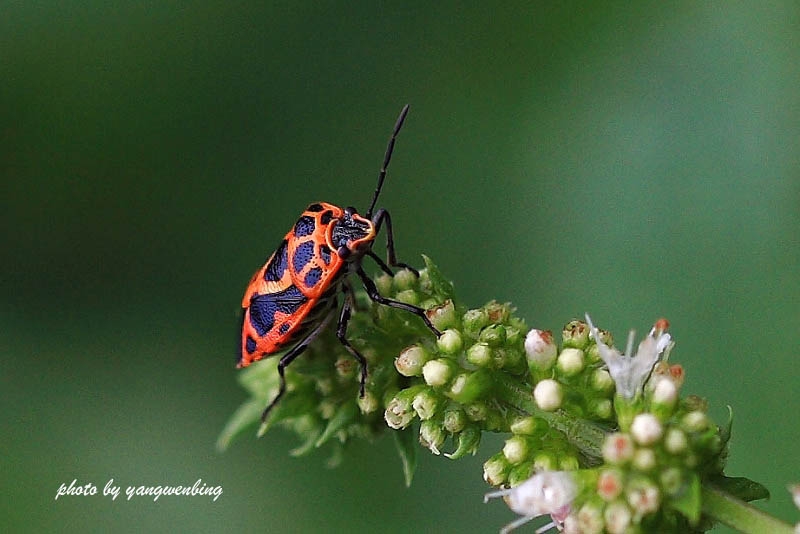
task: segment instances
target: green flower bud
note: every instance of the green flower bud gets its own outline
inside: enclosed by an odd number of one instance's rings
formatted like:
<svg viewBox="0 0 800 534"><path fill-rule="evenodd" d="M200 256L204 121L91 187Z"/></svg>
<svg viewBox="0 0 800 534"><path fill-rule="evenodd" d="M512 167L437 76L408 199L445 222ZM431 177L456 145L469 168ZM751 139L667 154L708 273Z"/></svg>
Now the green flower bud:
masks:
<svg viewBox="0 0 800 534"><path fill-rule="evenodd" d="M520 374L524 373L526 369L524 361L523 353L517 350L512 349L508 347L500 347L492 350L493 364L496 369L504 369L508 372L514 374Z"/></svg>
<svg viewBox="0 0 800 534"><path fill-rule="evenodd" d="M576 319L571 321L565 325L562 334L562 343L564 347L569 347L582 349L587 345L589 338L589 329L585 322Z"/></svg>
<svg viewBox="0 0 800 534"><path fill-rule="evenodd" d="M477 337L482 329L489 324L489 316L487 311L481 308L482 309L472 309L467 311L462 318L463 329L472 336Z"/></svg>
<svg viewBox="0 0 800 534"><path fill-rule="evenodd" d="M661 503L661 499L660 492L657 486L644 477L630 482L626 490L626 496L628 503L633 510L636 517L640 517L657 511Z"/></svg>
<svg viewBox="0 0 800 534"><path fill-rule="evenodd" d="M463 431L468 421L466 414L463 410L457 407L451 406L446 409L444 413L444 418L443 425L446 430L452 434L456 434Z"/></svg>
<svg viewBox="0 0 800 534"><path fill-rule="evenodd" d="M605 522L606 531L610 534L622 534L626 533L631 522L632 516L630 508L623 502L617 501L608 505L605 509L603 515Z"/></svg>
<svg viewBox="0 0 800 534"><path fill-rule="evenodd" d="M400 269L395 273L393 281L394 285L398 292L406 290L410 290L416 287L418 279L416 275L411 271L407 269Z"/></svg>
<svg viewBox="0 0 800 534"><path fill-rule="evenodd" d="M424 420L420 425L419 441L422 445L430 450L434 454L439 455L441 446L442 446L447 436L442 428L440 423L433 420Z"/></svg>
<svg viewBox="0 0 800 534"><path fill-rule="evenodd" d="M359 396L357 399L357 403L362 413L365 414L373 413L379 409L380 405L378 397L372 391L366 390L363 397Z"/></svg>
<svg viewBox="0 0 800 534"><path fill-rule="evenodd" d="M684 432L675 428L671 428L666 433L664 441L664 448L671 454L675 455L683 453L688 448L688 441Z"/></svg>
<svg viewBox="0 0 800 534"><path fill-rule="evenodd" d="M340 377L344 378L348 378L354 376L358 365L354 358L350 357L350 355L342 356L337 359L334 365L337 373Z"/></svg>
<svg viewBox="0 0 800 534"><path fill-rule="evenodd" d="M613 405L610 399L591 399L587 404L588 412L598 418L607 420L612 418L613 412Z"/></svg>
<svg viewBox="0 0 800 534"><path fill-rule="evenodd" d="M510 425L510 431L514 434L533 436L541 436L549 430L549 426L545 420L534 416L519 416L512 421Z"/></svg>
<svg viewBox="0 0 800 534"><path fill-rule="evenodd" d="M442 403L441 397L434 392L430 387L416 394L412 402L412 407L422 422L433 417L437 412Z"/></svg>
<svg viewBox="0 0 800 534"><path fill-rule="evenodd" d="M614 392L615 388L615 384L613 379L608 371L604 369L597 369L591 373L590 385L593 390L608 395Z"/></svg>
<svg viewBox="0 0 800 534"><path fill-rule="evenodd" d="M380 294L386 296L392 294L392 289L393 277L385 273L383 273L374 279L376 286Z"/></svg>
<svg viewBox="0 0 800 534"><path fill-rule="evenodd" d="M412 289L406 289L408 290L399 291L395 296L395 300L408 304L413 305L417 305L419 302L419 293Z"/></svg>
<svg viewBox="0 0 800 534"><path fill-rule="evenodd" d="M512 309L510 304L500 304L495 301L491 301L483 307L487 311L490 323L498 324L507 322Z"/></svg>
<svg viewBox="0 0 800 534"><path fill-rule="evenodd" d="M446 395L454 400L463 404L469 404L484 397L491 392L493 385L492 375L485 369L480 369L471 373L461 373L454 379Z"/></svg>
<svg viewBox="0 0 800 534"><path fill-rule="evenodd" d="M582 506L578 512L577 517L577 522L578 532L586 534L600 534L604 531L605 525L601 508L594 504L588 503Z"/></svg>
<svg viewBox="0 0 800 534"><path fill-rule="evenodd" d="M504 344L506 340L506 330L501 324L494 324L488 326L481 331L479 337L479 341L486 343L492 347L498 347Z"/></svg>
<svg viewBox="0 0 800 534"><path fill-rule="evenodd" d="M410 402L396 396L390 401L385 410L384 418L388 426L394 429L400 429L404 428L410 424L414 417L415 413Z"/></svg>
<svg viewBox="0 0 800 534"><path fill-rule="evenodd" d="M522 330L514 326L507 325L505 326L506 336L506 340L505 344L510 347L517 346L521 340L523 340L522 334Z"/></svg>
<svg viewBox="0 0 800 534"><path fill-rule="evenodd" d="M421 346L417 345L413 345L403 350L395 360L395 367L400 374L407 377L416 376L421 376L424 364L430 359L430 354Z"/></svg>
<svg viewBox="0 0 800 534"><path fill-rule="evenodd" d="M481 367L487 367L492 361L492 349L485 343L476 343L467 349L466 354L466 358L469 363Z"/></svg>
<svg viewBox="0 0 800 534"><path fill-rule="evenodd" d="M508 476L508 484L512 487L518 486L530 478L534 473L534 467L532 461L526 461L516 466L512 466Z"/></svg>
<svg viewBox="0 0 800 534"><path fill-rule="evenodd" d="M602 452L604 460L611 464L617 465L622 464L630 460L634 453L634 442L628 434L618 432L607 435L603 443Z"/></svg>
<svg viewBox="0 0 800 534"><path fill-rule="evenodd" d="M545 411L553 411L557 409L561 406L563 399L563 392L560 384L554 380L550 379L545 379L536 384L534 391L534 399L538 407Z"/></svg>
<svg viewBox="0 0 800 534"><path fill-rule="evenodd" d="M441 305L428 309L426 313L427 317L436 328L441 331L457 326L457 318L454 306L452 300L447 300Z"/></svg>
<svg viewBox="0 0 800 534"><path fill-rule="evenodd" d="M387 404L384 417L388 426L394 429L398 429L405 428L413 420L415 413L412 403L417 394L427 389L424 385L417 385L402 390L396 393Z"/></svg>
<svg viewBox="0 0 800 534"><path fill-rule="evenodd" d="M425 362L422 371L425 382L430 386L439 387L446 385L452 378L458 367L457 363L448 358L439 358Z"/></svg>
<svg viewBox="0 0 800 534"><path fill-rule="evenodd" d="M624 488L624 477L622 472L617 469L603 469L598 477L597 488L597 493L605 502L610 502L617 498L622 492Z"/></svg>
<svg viewBox="0 0 800 534"><path fill-rule="evenodd" d="M577 375L579 373L584 369L584 354L582 350L575 348L564 348L558 356L557 361L557 368L561 374L568 377Z"/></svg>
<svg viewBox="0 0 800 534"><path fill-rule="evenodd" d="M484 463L484 480L489 484L493 486L499 486L503 484L507 481L509 471L511 467L502 452L501 452L494 455Z"/></svg>
<svg viewBox="0 0 800 534"><path fill-rule="evenodd" d="M534 456L533 461L534 470L538 472L541 471L555 471L558 467L558 462L554 454L547 451L540 451Z"/></svg>
<svg viewBox="0 0 800 534"><path fill-rule="evenodd" d="M476 422L483 421L487 418L489 410L485 403L481 402L476 402L464 406L465 412L469 420Z"/></svg>
<svg viewBox="0 0 800 534"><path fill-rule="evenodd" d="M655 468L657 461L655 453L651 448L640 448L636 450L632 459L632 465L637 469L644 472L647 472Z"/></svg>
<svg viewBox="0 0 800 534"><path fill-rule="evenodd" d="M663 434L663 426L659 420L652 414L648 413L642 413L634 417L630 431L633 438L638 444L646 446L651 445L659 441Z"/></svg>
<svg viewBox="0 0 800 534"><path fill-rule="evenodd" d="M693 411L684 416L681 422L681 426L688 432L701 432L707 429L709 425L709 420L705 413L701 411Z"/></svg>
<svg viewBox="0 0 800 534"><path fill-rule="evenodd" d="M672 496L678 495L683 489L683 476L681 470L675 467L669 467L662 471L659 478L662 488L667 495Z"/></svg>
<svg viewBox="0 0 800 534"><path fill-rule="evenodd" d="M450 355L456 354L461 350L463 343L461 335L459 331L454 329L448 329L443 332L437 340L437 345L440 351L445 354Z"/></svg>
<svg viewBox="0 0 800 534"><path fill-rule="evenodd" d="M508 462L513 465L518 464L527 459L530 449L528 441L524 436L515 435L505 441L505 444L503 448L503 453Z"/></svg>
<svg viewBox="0 0 800 534"><path fill-rule="evenodd" d="M575 455L564 454L558 457L558 469L562 471L577 471L580 467L579 460Z"/></svg>
<svg viewBox="0 0 800 534"><path fill-rule="evenodd" d="M456 436L457 450L450 454L445 454L445 456L451 459L457 459L469 454L475 454L481 438L481 430L477 427L471 426L467 426L463 431Z"/></svg>
<svg viewBox="0 0 800 534"><path fill-rule="evenodd" d="M528 332L525 339L524 346L531 372L534 373L538 370L545 370L550 369L556 360L557 354L557 347L550 331L545 331L533 329Z"/></svg>

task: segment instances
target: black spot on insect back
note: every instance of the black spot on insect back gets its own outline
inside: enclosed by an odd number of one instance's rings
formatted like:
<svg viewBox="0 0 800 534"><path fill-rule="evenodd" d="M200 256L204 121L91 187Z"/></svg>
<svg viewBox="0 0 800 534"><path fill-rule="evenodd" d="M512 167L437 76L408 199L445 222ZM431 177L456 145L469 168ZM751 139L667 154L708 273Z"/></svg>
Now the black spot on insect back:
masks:
<svg viewBox="0 0 800 534"><path fill-rule="evenodd" d="M314 204L309 205L306 211L313 212L319 212L323 210L324 209L322 205L318 203L312 203Z"/></svg>
<svg viewBox="0 0 800 534"><path fill-rule="evenodd" d="M331 261L331 250L326 244L320 244L319 247L319 254L325 264L329 265Z"/></svg>
<svg viewBox="0 0 800 534"><path fill-rule="evenodd" d="M322 269L318 267L313 267L315 268L310 269L304 279L305 286L310 288L314 286L318 283L321 278L322 274Z"/></svg>
<svg viewBox="0 0 800 534"><path fill-rule="evenodd" d="M315 221L312 217L304 216L299 219L295 225L294 233L296 237L302 237L310 235L314 232L315 226Z"/></svg>
<svg viewBox="0 0 800 534"><path fill-rule="evenodd" d="M300 273L305 266L307 264L314 258L314 241L307 241L302 243L295 249L292 261L293 261L293 266L296 273Z"/></svg>
<svg viewBox="0 0 800 534"><path fill-rule="evenodd" d="M288 264L288 243L284 239L274 254L265 271L264 276L265 281L279 281L285 272Z"/></svg>
<svg viewBox="0 0 800 534"><path fill-rule="evenodd" d="M320 216L320 220L323 225L325 225L329 224L332 219L333 215L333 211L329 210L327 211L326 211Z"/></svg>
<svg viewBox="0 0 800 534"><path fill-rule="evenodd" d="M279 311L284 314L289 315L293 313L303 304L308 300L299 290L298 288L293 285L280 292L258 295L252 298L249 306L250 314L250 321L259 336L263 336L275 327L275 313Z"/></svg>

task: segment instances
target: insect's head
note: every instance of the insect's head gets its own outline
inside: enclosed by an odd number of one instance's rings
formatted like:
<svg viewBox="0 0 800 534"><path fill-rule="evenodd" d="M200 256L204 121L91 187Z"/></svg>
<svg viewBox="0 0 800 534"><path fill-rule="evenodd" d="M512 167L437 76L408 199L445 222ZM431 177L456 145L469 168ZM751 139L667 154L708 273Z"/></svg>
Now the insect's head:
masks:
<svg viewBox="0 0 800 534"><path fill-rule="evenodd" d="M332 227L330 234L330 243L333 249L337 251L340 257L351 261L364 255L371 247L376 235L375 226L372 221L359 215L354 207L346 207L342 216Z"/></svg>

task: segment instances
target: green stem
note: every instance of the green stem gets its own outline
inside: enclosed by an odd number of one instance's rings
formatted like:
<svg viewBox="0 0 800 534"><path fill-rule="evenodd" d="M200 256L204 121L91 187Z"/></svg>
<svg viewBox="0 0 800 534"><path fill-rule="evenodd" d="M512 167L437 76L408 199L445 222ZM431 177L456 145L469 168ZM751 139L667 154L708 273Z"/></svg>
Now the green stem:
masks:
<svg viewBox="0 0 800 534"><path fill-rule="evenodd" d="M534 402L530 385L518 381L508 376L497 376L496 381L496 392L501 400L519 410L544 419L554 428L564 433L568 439L589 461L589 465L599 465L602 461L601 447L607 431L592 422L572 417L560 410L553 412L545 412L539 409ZM792 526L738 499L707 482L703 482L702 491L702 510L704 514L714 520L725 524L744 533L753 534L793 534L794 530Z"/></svg>
<svg viewBox="0 0 800 534"><path fill-rule="evenodd" d="M741 532L752 534L793 534L794 530L792 526L778 519L771 516L749 504L735 498L729 494L705 482L702 491L702 510L704 514Z"/></svg>
<svg viewBox="0 0 800 534"><path fill-rule="evenodd" d="M546 420L551 427L563 433L571 444L577 448L587 459L590 465L598 465L602 463L602 454L601 449L606 433L602 428L593 422L569 416L566 412L559 410L552 412L543 411L537 407L533 398L531 386L517 381L510 377L503 375L496 377L496 391L500 399L519 410Z"/></svg>

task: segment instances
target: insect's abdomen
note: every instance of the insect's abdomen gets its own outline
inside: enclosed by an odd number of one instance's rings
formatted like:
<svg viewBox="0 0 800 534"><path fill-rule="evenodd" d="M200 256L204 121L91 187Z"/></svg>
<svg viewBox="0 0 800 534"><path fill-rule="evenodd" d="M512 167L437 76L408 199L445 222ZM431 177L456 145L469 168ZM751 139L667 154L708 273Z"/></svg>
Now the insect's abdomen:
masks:
<svg viewBox="0 0 800 534"><path fill-rule="evenodd" d="M329 226L343 214L341 208L325 203L314 203L307 208L261 269L254 274L243 297L242 337L239 367L243 367L281 350L294 341L312 325L321 320L329 311L338 288L344 262L328 244Z"/></svg>

